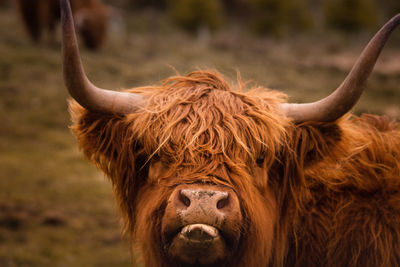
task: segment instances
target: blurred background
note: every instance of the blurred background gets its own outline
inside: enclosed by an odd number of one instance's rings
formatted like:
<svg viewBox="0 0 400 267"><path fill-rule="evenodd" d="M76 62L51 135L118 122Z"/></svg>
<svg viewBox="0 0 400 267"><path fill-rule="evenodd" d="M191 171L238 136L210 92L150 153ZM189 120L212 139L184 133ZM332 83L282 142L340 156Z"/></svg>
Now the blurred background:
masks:
<svg viewBox="0 0 400 267"><path fill-rule="evenodd" d="M153 84L177 72L184 74L197 69L219 70L234 86L239 71L244 81L250 80L253 84L281 90L289 95L289 101L314 101L332 92L344 78L367 42L381 25L400 10L400 1L396 0L124 0L104 1L74 0L72 4L81 46L83 61L89 77L100 87L120 89ZM89 164L79 152L74 138L67 127L70 123L67 107L68 96L62 81L58 13L58 0L0 0L0 266L131 266L132 262L138 266L135 255L131 254L129 243L121 237L119 215L113 199L111 186L101 173ZM400 119L400 31L396 30L380 58L365 92L353 111L357 114L367 112L387 115L394 119Z"/></svg>

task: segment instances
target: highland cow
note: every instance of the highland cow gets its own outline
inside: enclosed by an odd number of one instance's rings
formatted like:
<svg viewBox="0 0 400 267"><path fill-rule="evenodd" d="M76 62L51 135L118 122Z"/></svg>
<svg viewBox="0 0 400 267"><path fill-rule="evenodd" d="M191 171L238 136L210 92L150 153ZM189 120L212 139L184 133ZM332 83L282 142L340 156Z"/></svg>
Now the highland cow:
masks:
<svg viewBox="0 0 400 267"><path fill-rule="evenodd" d="M74 123L72 128L85 155L110 178L125 222L125 231L140 252L145 266L157 267L166 266L319 266L400 266L400 125L383 117L368 115L357 117L347 113L359 98L381 50L391 32L400 22L399 14L381 29L370 42L344 81L334 93L316 103L298 104L287 103L284 93L257 87L245 92L240 81L235 91L218 73L202 71L169 78L157 86L142 87L120 92L97 88L87 79L80 58L71 15L67 0L62 0L63 48L63 62L65 83L72 97L70 108Z"/></svg>
<svg viewBox="0 0 400 267"><path fill-rule="evenodd" d="M71 5L75 20L76 25L86 46L90 49L96 50L104 43L107 33L107 26L111 11L110 7L103 4L98 0L71 0ZM59 0L15 0L17 9L24 25L29 35L33 41L37 42L41 40L43 29L49 33L49 37L52 38L60 16L60 9Z"/></svg>

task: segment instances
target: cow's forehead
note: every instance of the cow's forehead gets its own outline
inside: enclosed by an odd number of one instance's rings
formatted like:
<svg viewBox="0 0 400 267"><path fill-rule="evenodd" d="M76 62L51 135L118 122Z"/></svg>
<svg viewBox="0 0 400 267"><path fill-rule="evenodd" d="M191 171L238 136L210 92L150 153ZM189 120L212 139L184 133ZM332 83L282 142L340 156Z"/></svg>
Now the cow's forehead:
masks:
<svg viewBox="0 0 400 267"><path fill-rule="evenodd" d="M142 128L142 143L149 148L148 153L160 153L172 159L177 158L186 161L191 159L195 161L219 155L224 155L230 158L256 157L264 151L273 153L285 134L287 122L277 107L281 100L280 95L270 91L248 92L244 93L233 90L222 81L215 81L216 77L212 76L207 80L204 76L202 82L183 78L169 86L162 88L151 98L145 113L137 117L141 124L147 125ZM219 83L222 88L216 88Z"/></svg>

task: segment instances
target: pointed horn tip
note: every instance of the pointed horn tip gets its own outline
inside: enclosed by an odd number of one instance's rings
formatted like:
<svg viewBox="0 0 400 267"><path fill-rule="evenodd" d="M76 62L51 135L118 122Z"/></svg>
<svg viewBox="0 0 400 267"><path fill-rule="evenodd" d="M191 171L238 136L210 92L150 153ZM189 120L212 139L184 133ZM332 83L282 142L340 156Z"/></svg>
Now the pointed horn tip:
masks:
<svg viewBox="0 0 400 267"><path fill-rule="evenodd" d="M69 0L60 0L60 6L61 12L68 10L70 7L70 5Z"/></svg>
<svg viewBox="0 0 400 267"><path fill-rule="evenodd" d="M333 94L334 96L340 87L327 97L318 101L311 103L298 104L294 103L285 103L280 105L280 107L287 116L292 118L296 122L303 122L312 120L329 122L338 119L348 112L356 103L358 101L359 97L364 89L363 83L359 82L359 88L358 92L360 93L358 97L353 97L349 96L349 90L345 90L342 95L345 97L339 97L340 101L344 101L344 105L336 101L326 101L327 99L334 100ZM400 12L394 16L379 30L368 44L366 48L360 56L363 61L361 66L365 67L371 71L382 49L393 30L400 24ZM325 109L323 104L321 107L322 102L333 104L331 102L337 106L341 105L341 107L336 109L336 110L333 114L331 109L326 109L328 112L315 111L317 106ZM354 70L359 72L359 75L367 73L361 71L359 66ZM353 72L354 68L358 64L356 63L351 72ZM349 77L347 75L345 82ZM363 54L365 58L362 58Z"/></svg>
<svg viewBox="0 0 400 267"><path fill-rule="evenodd" d="M60 0L60 7L61 23L62 29L66 31L67 30L69 29L69 25L74 24L73 21L72 11L71 8L69 0Z"/></svg>
<svg viewBox="0 0 400 267"><path fill-rule="evenodd" d="M400 13L398 13L392 17L388 22L388 23L392 23L396 24L400 22Z"/></svg>
<svg viewBox="0 0 400 267"><path fill-rule="evenodd" d="M400 13L398 13L389 20L386 25L388 25L392 30L398 26L400 22Z"/></svg>

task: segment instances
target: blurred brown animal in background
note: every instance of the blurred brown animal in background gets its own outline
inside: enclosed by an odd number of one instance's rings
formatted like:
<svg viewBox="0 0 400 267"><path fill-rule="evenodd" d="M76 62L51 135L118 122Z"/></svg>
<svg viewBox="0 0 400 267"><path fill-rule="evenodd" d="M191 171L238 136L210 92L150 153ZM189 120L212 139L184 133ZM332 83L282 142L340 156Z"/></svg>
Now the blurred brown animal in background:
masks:
<svg viewBox="0 0 400 267"><path fill-rule="evenodd" d="M9 7L10 5L10 1L8 0L0 0L0 5L1 9L3 7Z"/></svg>
<svg viewBox="0 0 400 267"><path fill-rule="evenodd" d="M71 5L76 27L87 48L95 50L102 46L107 36L107 28L111 11L110 7L106 6L99 0L71 0ZM54 38L54 32L60 17L60 7L59 0L15 0L18 12L27 31L32 40L36 42L40 41L43 31L48 31L50 38Z"/></svg>
<svg viewBox="0 0 400 267"><path fill-rule="evenodd" d="M344 81L332 94L317 102L300 104L287 103L285 95L279 91L257 88L245 92L240 81L235 91L217 72L197 71L185 76L170 77L159 85L136 88L120 92L99 88L89 81L82 66L74 30L73 20L67 0L62 0L63 58L64 80L73 99L70 106L74 124L72 128L85 155L110 178L125 222L125 229L141 252L145 265L149 267L190 266L228 267L289 266L327 267L346 266L400 266L400 125L385 118L371 115L358 117L347 114L359 99L377 59L390 34L400 23L400 14L383 26L370 42Z"/></svg>

